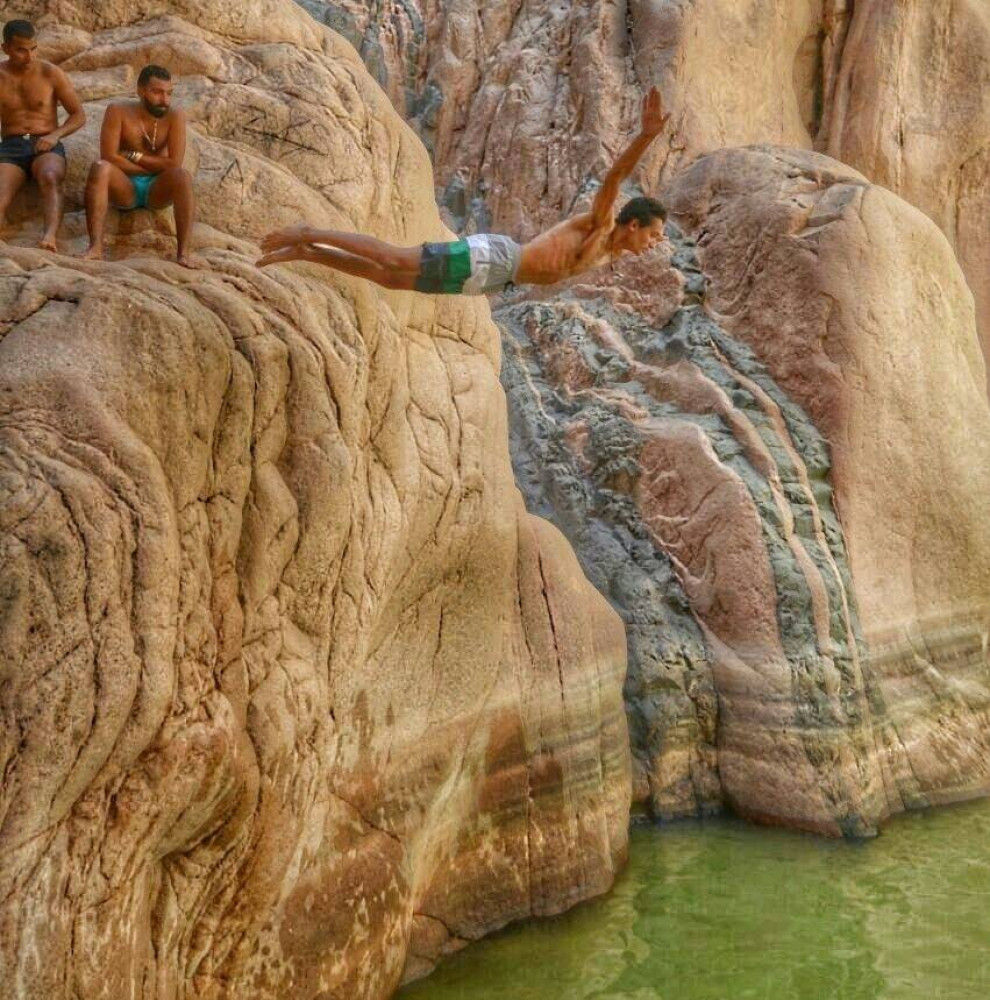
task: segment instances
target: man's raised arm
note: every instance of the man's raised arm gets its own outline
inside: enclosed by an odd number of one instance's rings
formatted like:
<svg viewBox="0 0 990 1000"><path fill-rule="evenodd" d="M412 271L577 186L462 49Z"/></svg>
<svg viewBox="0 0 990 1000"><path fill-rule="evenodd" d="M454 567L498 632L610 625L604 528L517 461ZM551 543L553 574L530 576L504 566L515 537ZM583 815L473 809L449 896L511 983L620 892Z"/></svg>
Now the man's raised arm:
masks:
<svg viewBox="0 0 990 1000"><path fill-rule="evenodd" d="M663 113L662 98L657 88L653 87L643 100L641 129L639 134L619 157L607 175L594 200L591 211L596 225L604 226L611 223L614 212L614 207L622 183L632 172L639 160L656 137L661 134L669 118L668 114Z"/></svg>

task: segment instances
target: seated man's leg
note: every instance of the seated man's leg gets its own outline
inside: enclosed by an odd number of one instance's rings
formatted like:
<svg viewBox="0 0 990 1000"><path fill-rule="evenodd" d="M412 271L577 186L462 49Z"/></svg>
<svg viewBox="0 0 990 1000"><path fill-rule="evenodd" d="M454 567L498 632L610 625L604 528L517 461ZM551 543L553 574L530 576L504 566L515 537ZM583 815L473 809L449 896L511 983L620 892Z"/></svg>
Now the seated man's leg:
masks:
<svg viewBox="0 0 990 1000"><path fill-rule="evenodd" d="M192 176L185 168L170 168L159 174L149 189L148 200L148 207L157 210L173 204L177 241L177 261L182 264L190 264L189 243L193 223L195 204Z"/></svg>
<svg viewBox="0 0 990 1000"><path fill-rule="evenodd" d="M135 190L127 174L106 160L97 160L91 168L87 183L85 194L87 225L91 245L82 256L86 259L97 259L103 256L103 240L106 217L110 202L116 207L127 209L133 207L136 201Z"/></svg>
<svg viewBox="0 0 990 1000"><path fill-rule="evenodd" d="M66 171L66 161L64 156L54 152L48 152L35 157L31 167L32 175L38 186L42 197L44 230L38 244L40 248L53 251L57 250L57 233L63 216L63 196L62 189Z"/></svg>
<svg viewBox="0 0 990 1000"><path fill-rule="evenodd" d="M0 237L2 235L7 223L6 214L14 197L27 178L26 172L19 166L9 163L0 163Z"/></svg>

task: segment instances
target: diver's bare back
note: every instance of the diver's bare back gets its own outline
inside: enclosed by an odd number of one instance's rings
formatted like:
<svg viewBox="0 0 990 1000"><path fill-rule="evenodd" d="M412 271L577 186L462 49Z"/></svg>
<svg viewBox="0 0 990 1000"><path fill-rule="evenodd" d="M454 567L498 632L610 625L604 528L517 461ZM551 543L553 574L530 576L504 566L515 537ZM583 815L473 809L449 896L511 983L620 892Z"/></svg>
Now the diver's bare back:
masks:
<svg viewBox="0 0 990 1000"><path fill-rule="evenodd" d="M0 63L0 117L3 138L20 135L46 135L58 128L56 88L61 70L49 63L38 60L22 73L15 74L9 70L7 61Z"/></svg>
<svg viewBox="0 0 990 1000"><path fill-rule="evenodd" d="M552 284L607 262L610 258L607 241L615 225L610 221L605 225L598 225L592 213L583 213L562 221L523 246L517 279L519 283L534 284Z"/></svg>

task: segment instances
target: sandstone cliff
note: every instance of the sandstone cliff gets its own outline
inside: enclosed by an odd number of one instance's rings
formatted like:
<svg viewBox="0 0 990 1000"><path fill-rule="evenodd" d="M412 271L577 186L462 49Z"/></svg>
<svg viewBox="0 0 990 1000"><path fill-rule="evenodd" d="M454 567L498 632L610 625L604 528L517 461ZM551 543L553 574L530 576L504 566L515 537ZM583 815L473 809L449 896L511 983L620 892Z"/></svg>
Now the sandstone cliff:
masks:
<svg viewBox="0 0 990 1000"><path fill-rule="evenodd" d="M91 113L88 129L69 141L71 207L77 209L105 100L131 92L137 67L154 59L181 75L176 97L190 113L204 269L192 273L165 261L167 218L138 213L120 222L111 263L86 263L29 249L36 219L0 250L0 714L0 997L22 1000L209 997L379 998L450 950L516 917L554 912L608 887L625 851L629 795L628 741L621 692L626 660L621 622L585 580L559 532L525 513L510 471L498 335L484 301L399 295L303 267L260 272L251 264L262 231L301 216L410 243L442 236L427 155L347 46L290 3L83 2L28 0L19 10L45 23L44 51L72 73ZM82 218L67 221L77 248Z"/></svg>
<svg viewBox="0 0 990 1000"><path fill-rule="evenodd" d="M819 155L763 148L722 152L703 157L670 187L670 203L677 225L672 270L661 257L624 266L602 283L591 276L539 304L521 299L498 310L507 342L506 373L518 476L532 508L556 519L572 539L589 574L627 619L631 660L627 694L642 795L662 818L729 806L748 817L830 833L868 833L893 812L990 792L987 632L990 625L990 419L971 299L947 240L923 215L850 169Z"/></svg>
<svg viewBox="0 0 990 1000"><path fill-rule="evenodd" d="M435 157L440 196L456 226L497 229L524 238L554 222L591 193L589 182L601 177L635 126L642 95L652 85L660 86L673 113L670 131L644 160L637 182L651 193L664 192L679 172L702 152L759 142L824 151L924 210L950 238L975 297L986 356L990 359L990 5L984 0L936 0L924 3L883 0L633 0L558 5L544 0L383 0L299 0L353 40L404 116L414 124Z"/></svg>

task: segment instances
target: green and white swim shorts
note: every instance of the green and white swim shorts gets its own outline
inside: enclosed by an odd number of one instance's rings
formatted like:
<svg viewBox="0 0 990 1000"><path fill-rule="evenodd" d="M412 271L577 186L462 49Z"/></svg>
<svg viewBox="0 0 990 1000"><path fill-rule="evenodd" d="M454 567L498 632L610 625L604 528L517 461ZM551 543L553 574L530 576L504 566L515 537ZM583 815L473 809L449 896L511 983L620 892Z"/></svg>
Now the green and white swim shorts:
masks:
<svg viewBox="0 0 990 1000"><path fill-rule="evenodd" d="M457 294L478 295L499 290L514 283L521 256L521 246L510 238L498 235L480 234L450 243L424 243L419 274L415 284L415 290L431 294Z"/></svg>

